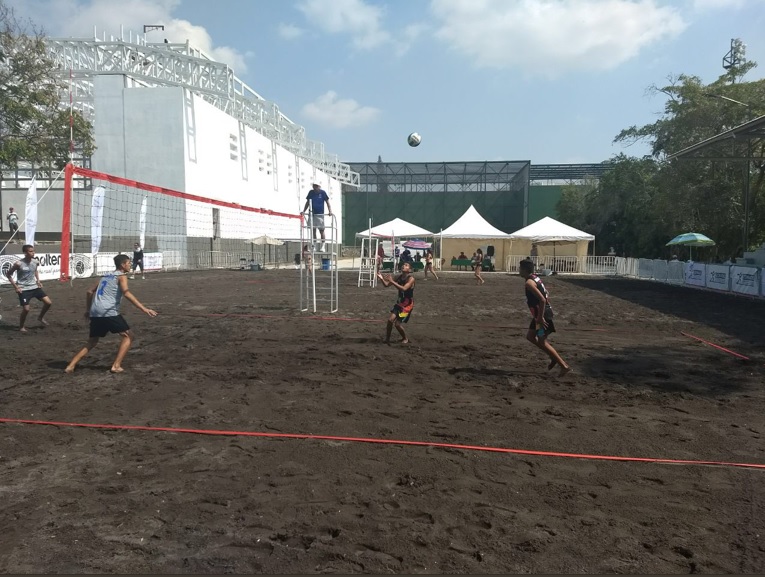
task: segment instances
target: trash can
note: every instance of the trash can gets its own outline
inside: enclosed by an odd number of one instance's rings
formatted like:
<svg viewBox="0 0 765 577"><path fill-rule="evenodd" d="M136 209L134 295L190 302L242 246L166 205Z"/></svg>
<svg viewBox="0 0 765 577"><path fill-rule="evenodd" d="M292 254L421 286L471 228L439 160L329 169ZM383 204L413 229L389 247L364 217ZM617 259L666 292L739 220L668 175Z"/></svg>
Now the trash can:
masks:
<svg viewBox="0 0 765 577"><path fill-rule="evenodd" d="M324 270L330 270L330 259L326 258L322 258L322 265L321 269Z"/></svg>

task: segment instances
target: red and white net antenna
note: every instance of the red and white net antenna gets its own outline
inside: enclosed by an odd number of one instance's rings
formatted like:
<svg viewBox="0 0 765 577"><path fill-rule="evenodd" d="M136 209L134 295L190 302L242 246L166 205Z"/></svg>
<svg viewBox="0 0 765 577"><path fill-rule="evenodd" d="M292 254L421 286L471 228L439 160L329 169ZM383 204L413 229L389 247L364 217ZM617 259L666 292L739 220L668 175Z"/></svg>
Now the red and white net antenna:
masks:
<svg viewBox="0 0 765 577"><path fill-rule="evenodd" d="M74 150L74 146L73 127L74 123L73 114L73 71L70 65L69 78L69 94L70 114L69 118L70 138L70 144L69 148L70 156L70 163L73 162Z"/></svg>
<svg viewBox="0 0 765 577"><path fill-rule="evenodd" d="M77 176L95 181L99 181L107 185L140 191L142 195L148 195L155 194L163 198L173 198L191 201L212 207L233 210L248 215L263 215L267 217L301 220L303 215L285 213L262 208L251 207L229 202L207 198L96 171L76 166L70 162L65 167L65 176L61 234L61 263L59 280L68 281L72 279L71 266L71 255L73 247L73 218L78 218L81 222L85 216L89 217L91 208L89 201L86 207L74 202L74 178ZM177 231L179 236L184 237L189 233L185 229ZM187 205L181 209L187 215L191 207ZM76 205L80 207L75 215L73 209Z"/></svg>

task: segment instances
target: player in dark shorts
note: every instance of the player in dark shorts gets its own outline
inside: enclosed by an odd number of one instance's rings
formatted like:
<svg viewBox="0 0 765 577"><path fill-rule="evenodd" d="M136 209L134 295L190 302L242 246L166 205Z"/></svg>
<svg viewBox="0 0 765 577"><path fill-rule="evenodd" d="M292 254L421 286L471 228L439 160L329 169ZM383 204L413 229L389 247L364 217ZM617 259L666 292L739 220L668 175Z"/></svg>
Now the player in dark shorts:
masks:
<svg viewBox="0 0 765 577"><path fill-rule="evenodd" d="M18 295L20 305L22 309L19 322L19 331L23 333L27 332L25 325L27 316L31 309L30 304L34 298L44 303L38 318L41 325L47 326L48 324L44 317L52 305L52 301L44 291L39 277L38 262L35 258L35 252L34 245L22 245L24 256L21 260L15 262L9 269L6 274L9 281ZM13 279L15 273L17 280Z"/></svg>
<svg viewBox="0 0 765 577"><path fill-rule="evenodd" d="M143 306L129 290L127 273L131 271L131 259L127 255L121 254L114 257L116 270L112 273L102 277L97 285L87 292L87 310L85 314L90 320L90 328L89 339L86 345L78 352L65 369L66 373L73 373L77 364L88 352L98 344L99 339L110 333L117 333L122 337L116 357L111 369L111 373L120 373L124 371L121 364L132 344L132 334L129 326L120 313L121 300L123 296L137 308L151 317L157 316L157 312Z"/></svg>
<svg viewBox="0 0 765 577"><path fill-rule="evenodd" d="M143 249L139 243L135 243L133 252L133 256L132 263L133 267L131 271L130 279L135 279L135 273L140 267L142 279L146 280L145 279L144 260L144 253Z"/></svg>
<svg viewBox="0 0 765 577"><path fill-rule="evenodd" d="M414 305L413 296L415 280L411 273L412 267L408 261L402 264L401 274L393 280L391 274L383 275L380 273L377 274L378 279L387 287L392 285L398 289L398 297L397 301L389 313L391 313L387 323L385 344L390 344L390 339L393 327L398 331L402 338L401 342L404 344L410 343L408 339L402 324L407 323L411 315Z"/></svg>
<svg viewBox="0 0 765 577"><path fill-rule="evenodd" d="M527 259L519 262L519 273L525 280L524 288L528 306L532 317L526 337L530 342L545 352L551 360L548 366L549 371L557 365L560 366L559 376L563 376L570 371L570 367L548 341L549 335L556 331L553 320L553 311L548 299L548 292L540 278L534 272L534 263Z"/></svg>

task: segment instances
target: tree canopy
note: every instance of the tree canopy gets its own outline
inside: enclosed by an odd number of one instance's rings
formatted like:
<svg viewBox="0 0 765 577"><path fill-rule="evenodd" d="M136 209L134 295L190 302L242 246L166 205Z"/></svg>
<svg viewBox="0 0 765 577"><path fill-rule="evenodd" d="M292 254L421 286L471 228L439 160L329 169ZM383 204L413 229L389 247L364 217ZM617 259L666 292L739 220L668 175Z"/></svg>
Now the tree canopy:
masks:
<svg viewBox="0 0 765 577"><path fill-rule="evenodd" d="M91 124L75 110L72 115L64 103L67 87L53 61L48 57L45 46L43 32L31 23L19 20L12 9L4 1L0 0L0 171L16 166L18 162L24 161L53 169L61 168L69 158L70 142L85 155L90 155L94 148Z"/></svg>
<svg viewBox="0 0 765 577"><path fill-rule="evenodd" d="M666 156L765 114L765 80L742 82L743 77L757 65L747 59L742 51L738 62L711 84L705 84L696 76L681 75L669 78L667 86L649 88L653 93L667 97L663 113L656 122L642 126L631 126L621 131L613 140L627 144L643 140L650 144L651 154L643 158L620 155L612 159L613 168L598 181L565 188L558 208L559 216L570 224L594 234L602 253L613 245L620 255L647 257L669 256L666 241L683 232L700 232L714 239L718 245L707 254L711 258L741 256L742 252L765 242L765 142L761 139L740 143L726 141L727 152L736 152L735 156L746 157L746 146L751 144L751 161L678 159L667 161ZM743 233L747 181L749 185L749 229L748 246L744 246Z"/></svg>

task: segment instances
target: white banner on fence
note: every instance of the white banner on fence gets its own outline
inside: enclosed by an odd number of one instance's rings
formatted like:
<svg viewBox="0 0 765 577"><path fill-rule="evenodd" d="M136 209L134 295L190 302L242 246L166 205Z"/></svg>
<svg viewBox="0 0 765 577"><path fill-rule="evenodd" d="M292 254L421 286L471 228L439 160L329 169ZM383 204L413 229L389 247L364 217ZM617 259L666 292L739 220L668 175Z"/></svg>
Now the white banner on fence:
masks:
<svg viewBox="0 0 765 577"><path fill-rule="evenodd" d="M731 290L734 292L758 297L760 288L758 277L758 269L738 266L733 266L731 269Z"/></svg>
<svg viewBox="0 0 765 577"><path fill-rule="evenodd" d="M730 265L714 265L710 264L706 266L706 287L723 291L730 291Z"/></svg>
<svg viewBox="0 0 765 577"><path fill-rule="evenodd" d="M96 255L95 264L95 274L101 276L115 271L114 259L119 253L112 252L110 253L101 253ZM155 253L144 253L144 257L143 262L145 271L158 271L163 269L163 255L160 251Z"/></svg>
<svg viewBox="0 0 765 577"><path fill-rule="evenodd" d="M706 286L706 266L702 263L687 262L685 269L685 283L689 285L702 287Z"/></svg>
<svg viewBox="0 0 765 577"><path fill-rule="evenodd" d="M60 265L61 257L60 253L38 253L35 258L39 261L38 270L40 280L55 280L60 278ZM71 275L75 278L85 278L93 275L94 271L94 260L92 254L72 254L70 257L70 269ZM16 261L21 260L21 255L4 255L0 257L0 270L3 274L0 278L0 284L8 284L6 273Z"/></svg>
<svg viewBox="0 0 765 577"><path fill-rule="evenodd" d="M154 253L144 253L144 266L146 271L155 271L162 270L163 266L163 253L159 252Z"/></svg>

